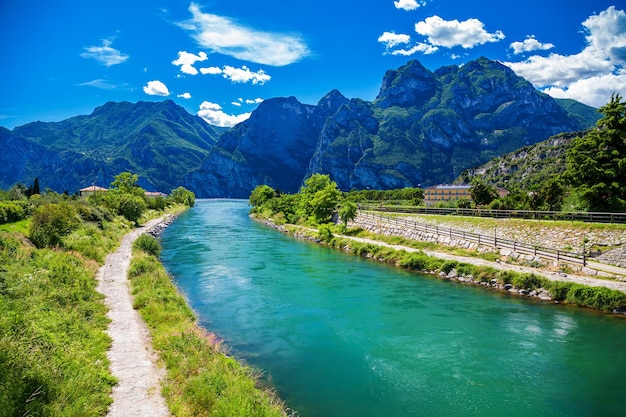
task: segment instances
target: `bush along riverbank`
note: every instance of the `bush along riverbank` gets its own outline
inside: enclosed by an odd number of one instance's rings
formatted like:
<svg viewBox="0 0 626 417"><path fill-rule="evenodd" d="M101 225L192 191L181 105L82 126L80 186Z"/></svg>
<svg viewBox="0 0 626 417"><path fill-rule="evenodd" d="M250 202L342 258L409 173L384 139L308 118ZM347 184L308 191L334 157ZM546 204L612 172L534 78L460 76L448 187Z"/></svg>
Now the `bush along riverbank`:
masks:
<svg viewBox="0 0 626 417"><path fill-rule="evenodd" d="M243 416L275 417L288 415L284 406L272 392L260 388L258 384L258 372L225 354L222 343L212 334L197 326L194 314L171 280L158 258L161 249L158 241L152 236L144 234L135 241L129 274L135 306L150 329L153 346L165 366L167 374L163 382L162 392L173 416L213 416L220 417Z"/></svg>
<svg viewBox="0 0 626 417"><path fill-rule="evenodd" d="M348 236L334 235L334 230L343 227L326 224L319 226L317 230L304 228L292 225L278 225L269 219L253 215L254 219L284 233L325 245L353 254L433 276L502 291L524 297L530 297L547 302L565 303L626 317L626 293L604 287L593 287L577 283L552 280L533 273L521 273L516 271L496 269L492 267L436 258L419 251L400 250L372 242L357 241Z"/></svg>

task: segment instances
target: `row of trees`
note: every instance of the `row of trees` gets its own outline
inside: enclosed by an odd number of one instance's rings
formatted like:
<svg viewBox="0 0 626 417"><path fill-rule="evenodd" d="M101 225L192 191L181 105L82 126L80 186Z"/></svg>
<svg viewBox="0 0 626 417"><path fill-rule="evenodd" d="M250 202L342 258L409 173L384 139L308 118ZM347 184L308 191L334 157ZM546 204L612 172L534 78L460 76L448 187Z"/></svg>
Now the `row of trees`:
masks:
<svg viewBox="0 0 626 417"><path fill-rule="evenodd" d="M303 223L313 225L318 225L332 222L335 212L344 224L355 217L357 212L357 205L352 201L344 199L335 182L330 180L329 175L315 174L306 180L299 192L295 194L287 194L279 193L268 185L259 185L252 191L249 201L252 207L252 212L272 218L279 223L287 223L296 224Z"/></svg>

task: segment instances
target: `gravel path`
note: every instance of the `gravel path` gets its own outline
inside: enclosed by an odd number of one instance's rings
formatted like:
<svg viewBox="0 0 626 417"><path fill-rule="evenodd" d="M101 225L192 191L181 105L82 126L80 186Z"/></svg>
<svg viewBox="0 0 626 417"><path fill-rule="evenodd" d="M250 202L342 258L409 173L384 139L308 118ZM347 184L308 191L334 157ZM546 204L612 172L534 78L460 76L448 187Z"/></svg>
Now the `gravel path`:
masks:
<svg viewBox="0 0 626 417"><path fill-rule="evenodd" d="M601 279L586 276L569 274L562 274L546 271L539 269L489 261L479 258L459 256L440 252L426 251L421 251L427 255L447 260L455 260L459 262L477 265L489 266L497 269L506 270L511 270L519 272L533 273L537 275L542 276L550 280L577 283L589 286L603 286L608 288L626 292L626 282ZM343 237L357 241L370 243L391 248L398 250L404 250L408 252L417 252L418 249L397 245L388 244L384 242L374 240L341 235Z"/></svg>
<svg viewBox="0 0 626 417"><path fill-rule="evenodd" d="M118 250L108 256L105 263L98 272L98 289L105 297L105 304L109 309L108 316L111 320L107 332L113 341L112 346L107 355L111 363L110 367L112 374L119 380L112 393L113 402L109 408L108 417L137 416L148 417L169 416L169 412L161 394L160 383L163 373L156 364L157 357L152 351L148 329L138 313L133 307L133 301L127 276L132 253L132 244L137 237L159 223L163 219L156 219L149 222L144 226L134 229L124 237Z"/></svg>

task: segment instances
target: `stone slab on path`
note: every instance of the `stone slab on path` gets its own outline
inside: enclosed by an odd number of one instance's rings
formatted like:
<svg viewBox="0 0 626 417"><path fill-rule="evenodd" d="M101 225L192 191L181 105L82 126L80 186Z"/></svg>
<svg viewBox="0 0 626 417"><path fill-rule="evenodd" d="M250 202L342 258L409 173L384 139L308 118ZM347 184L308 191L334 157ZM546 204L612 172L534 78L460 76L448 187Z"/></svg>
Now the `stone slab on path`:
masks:
<svg viewBox="0 0 626 417"><path fill-rule="evenodd" d="M132 245L136 238L159 223L163 219L155 219L125 235L118 249L106 257L105 263L98 272L98 291L105 296L105 303L109 310L107 315L111 320L107 332L112 339L112 345L107 354L112 374L118 379L118 384L114 386L112 395L113 401L108 412L107 417L126 417L130 416L157 417L171 415L161 394L161 382L164 372L156 364L157 356L153 353L148 329L138 313L133 307L133 299L127 275L132 255Z"/></svg>

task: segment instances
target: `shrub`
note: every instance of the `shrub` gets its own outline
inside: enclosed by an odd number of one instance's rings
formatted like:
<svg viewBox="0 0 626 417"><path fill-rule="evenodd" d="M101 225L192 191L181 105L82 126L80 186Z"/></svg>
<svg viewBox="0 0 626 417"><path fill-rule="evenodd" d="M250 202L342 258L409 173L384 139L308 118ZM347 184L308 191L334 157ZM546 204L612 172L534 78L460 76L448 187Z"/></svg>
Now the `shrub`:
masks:
<svg viewBox="0 0 626 417"><path fill-rule="evenodd" d="M567 293L565 300L570 303L605 311L611 311L616 308L621 308L626 306L626 294L619 291L609 289L605 287L590 287L579 284L572 284Z"/></svg>
<svg viewBox="0 0 626 417"><path fill-rule="evenodd" d="M514 276L512 283L515 287L525 289L535 289L541 287L543 284L543 279L534 274L522 274Z"/></svg>
<svg viewBox="0 0 626 417"><path fill-rule="evenodd" d="M22 201L4 201L0 202L0 224L4 223L8 223L15 222L21 220L25 218L30 214L29 205L27 201L20 200Z"/></svg>
<svg viewBox="0 0 626 417"><path fill-rule="evenodd" d="M446 273L449 273L458 266L459 263L456 261L445 261L441 267L441 270Z"/></svg>
<svg viewBox="0 0 626 417"><path fill-rule="evenodd" d="M143 198L129 193L125 193L120 196L119 205L119 213L123 216L128 220L132 222L136 222L146 210L147 206Z"/></svg>
<svg viewBox="0 0 626 417"><path fill-rule="evenodd" d="M572 285L571 283L560 282L556 281L550 281L546 289L548 289L552 297L556 301L564 301L567 297L569 290Z"/></svg>
<svg viewBox="0 0 626 417"><path fill-rule="evenodd" d="M418 270L427 270L429 265L429 258L422 253L407 253L400 261L400 266L411 269Z"/></svg>
<svg viewBox="0 0 626 417"><path fill-rule="evenodd" d="M331 228L332 227L328 224L323 224L318 227L318 238L322 241L328 243L330 243L334 237Z"/></svg>
<svg viewBox="0 0 626 417"><path fill-rule="evenodd" d="M512 284L513 280L514 279L516 275L514 272L505 270L501 270L500 272L499 270L495 277L500 283L505 284Z"/></svg>
<svg viewBox="0 0 626 417"><path fill-rule="evenodd" d="M58 246L62 246L62 237L69 234L80 226L81 221L77 214L76 210L65 201L60 203L41 205L34 213L30 227L29 236L32 241L38 248Z"/></svg>
<svg viewBox="0 0 626 417"><path fill-rule="evenodd" d="M157 239L152 236L146 234L142 234L135 240L134 245L135 248L140 249L149 254L157 258L160 254L162 249L160 244Z"/></svg>

